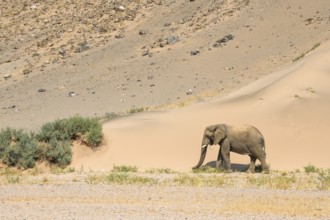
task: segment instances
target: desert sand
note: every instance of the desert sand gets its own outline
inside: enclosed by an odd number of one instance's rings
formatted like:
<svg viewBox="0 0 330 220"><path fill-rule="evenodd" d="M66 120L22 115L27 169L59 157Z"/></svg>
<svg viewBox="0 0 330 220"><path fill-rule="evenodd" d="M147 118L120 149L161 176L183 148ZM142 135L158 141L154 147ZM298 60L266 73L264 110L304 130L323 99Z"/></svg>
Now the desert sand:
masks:
<svg viewBox="0 0 330 220"><path fill-rule="evenodd" d="M198 161L200 151L202 134L205 127L212 124L225 123L234 125L249 124L256 126L265 135L267 160L273 170L290 170L299 169L310 164L324 168L330 167L329 157L330 153L330 142L327 137L329 132L330 118L328 113L330 109L330 66L329 62L330 52L329 46L323 46L299 62L287 66L223 98L213 100L206 103L199 103L189 107L165 112L146 112L109 121L103 125L106 144L99 152L92 152L75 160L73 164L76 168L82 166L90 169L101 170L111 169L115 165L135 165L142 169L153 168L168 168L187 171ZM231 163L239 165L249 164L249 157L236 155L232 152ZM214 162L219 147L213 146L209 151L206 163Z"/></svg>
<svg viewBox="0 0 330 220"><path fill-rule="evenodd" d="M328 51L330 24L329 9L327 0L307 1L269 1L265 2L241 0L237 1L110 1L105 4L102 0L91 1L60 1L56 3L47 1L36 3L30 2L19 7L12 1L1 2L0 87L0 128L11 127L35 131L46 122L75 115L90 116L101 116L122 113L134 108L166 106L158 112L147 112L110 121L104 125L105 145L96 152L90 152L86 149L75 150L73 167L83 166L98 170L109 170L114 165L128 164L142 167L165 167L181 170L189 170L198 161L202 132L207 125L220 123L237 124L252 124L261 130L266 140L267 160L272 169L294 169L311 164L322 167L329 167L326 158L329 146L326 137L329 124L327 113L329 109L328 72ZM246 164L249 158L232 154L232 162L237 165ZM206 163L214 161L218 147L211 147ZM189 99L199 102L187 107L173 110L165 110L170 106L189 106Z"/></svg>

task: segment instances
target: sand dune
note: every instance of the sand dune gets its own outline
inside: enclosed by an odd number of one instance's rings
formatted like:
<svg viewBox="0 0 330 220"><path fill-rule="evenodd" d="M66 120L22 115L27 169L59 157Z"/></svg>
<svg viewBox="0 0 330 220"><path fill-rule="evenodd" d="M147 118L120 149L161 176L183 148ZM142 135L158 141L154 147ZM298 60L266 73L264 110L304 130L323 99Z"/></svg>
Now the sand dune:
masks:
<svg viewBox="0 0 330 220"><path fill-rule="evenodd" d="M73 162L73 166L96 170L110 170L114 165L137 165L140 169L155 168L170 168L176 170L190 170L197 162L199 158L202 134L205 127L210 124L225 123L236 125L241 124L251 124L259 128L264 135L266 140L267 161L272 169L288 170L297 169L310 164L320 167L330 167L329 157L330 153L330 143L329 139L330 117L329 113L330 107L330 47L323 46L300 61L289 65L274 73L269 75L226 97L214 100L208 103L200 103L185 108L163 112L147 112L128 117L120 118L110 121L103 126L105 139L107 144L97 152L76 153ZM239 165L243 165L249 163L249 157L231 153L231 163ZM214 146L209 149L205 163L211 162L216 159L218 147Z"/></svg>

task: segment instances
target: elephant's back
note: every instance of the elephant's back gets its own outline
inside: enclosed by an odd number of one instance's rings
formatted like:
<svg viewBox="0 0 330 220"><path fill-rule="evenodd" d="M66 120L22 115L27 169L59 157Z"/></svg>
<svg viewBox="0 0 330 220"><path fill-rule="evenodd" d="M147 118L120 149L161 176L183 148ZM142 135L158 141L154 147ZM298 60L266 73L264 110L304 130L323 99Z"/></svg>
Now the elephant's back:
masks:
<svg viewBox="0 0 330 220"><path fill-rule="evenodd" d="M257 128L252 125L245 124L243 125L234 126L232 125L227 125L227 133L229 133L236 137L239 137L245 140L249 139L250 140L255 140L257 141L264 146L265 142L264 138L261 132Z"/></svg>

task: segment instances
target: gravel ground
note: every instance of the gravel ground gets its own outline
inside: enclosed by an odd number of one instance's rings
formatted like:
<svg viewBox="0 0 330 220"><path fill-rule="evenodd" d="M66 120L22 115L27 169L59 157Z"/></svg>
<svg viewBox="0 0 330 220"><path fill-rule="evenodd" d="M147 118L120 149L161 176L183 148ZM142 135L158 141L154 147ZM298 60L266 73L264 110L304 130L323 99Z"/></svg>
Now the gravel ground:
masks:
<svg viewBox="0 0 330 220"><path fill-rule="evenodd" d="M330 191L314 190L285 190L263 189L246 189L239 187L201 187L166 185L145 185L89 184L80 176L72 178L72 174L51 175L45 174L37 177L52 180L44 184L26 183L0 185L1 194L0 199L0 219L212 219L314 219L330 219L329 207L330 201Z"/></svg>

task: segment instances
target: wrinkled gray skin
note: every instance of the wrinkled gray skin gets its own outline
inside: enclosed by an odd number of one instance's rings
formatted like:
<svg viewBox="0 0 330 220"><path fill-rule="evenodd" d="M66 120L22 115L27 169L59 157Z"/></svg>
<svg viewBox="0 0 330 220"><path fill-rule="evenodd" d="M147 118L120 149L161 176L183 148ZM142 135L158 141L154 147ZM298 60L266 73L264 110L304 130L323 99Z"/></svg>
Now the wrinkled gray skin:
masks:
<svg viewBox="0 0 330 220"><path fill-rule="evenodd" d="M219 144L220 146L216 167L219 168L221 167L223 162L224 171L231 172L230 151L240 154L250 156L250 165L247 172L255 173L255 163L257 158L260 162L264 173L268 173L269 169L267 165L265 160L266 156L265 149L265 143L264 138L260 131L254 127L249 125L236 126L232 126L224 124L218 124L206 127L203 136L201 154L200 159L197 165L192 169L197 169L203 164L206 154L208 145L215 145Z"/></svg>

